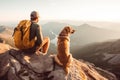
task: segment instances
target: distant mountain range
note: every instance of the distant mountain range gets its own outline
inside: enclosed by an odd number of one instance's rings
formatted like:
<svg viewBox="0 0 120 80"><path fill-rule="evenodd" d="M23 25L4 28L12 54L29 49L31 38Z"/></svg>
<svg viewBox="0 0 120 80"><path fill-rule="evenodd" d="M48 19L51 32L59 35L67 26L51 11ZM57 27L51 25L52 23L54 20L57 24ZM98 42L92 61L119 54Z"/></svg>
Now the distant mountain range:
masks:
<svg viewBox="0 0 120 80"><path fill-rule="evenodd" d="M83 24L79 26L71 25L74 29L75 28L76 31L75 34L72 35L71 39L78 40L80 40L78 41L82 44L80 45L84 45L95 42L100 42L112 39L116 39L120 38L120 33L115 31L104 29L98 28L94 26L87 24ZM63 28L64 27L69 24L63 23L49 22L49 23L42 25L43 33L45 36L49 36L51 39L55 38L55 37L54 33L55 34L58 35ZM54 34L52 34L53 32Z"/></svg>
<svg viewBox="0 0 120 80"><path fill-rule="evenodd" d="M46 36L50 37L51 41L51 46L52 48L56 48L57 38L58 35L63 28L67 25L69 25L73 27L76 31L73 35L72 34L70 38L71 40L71 45L70 49L71 47L71 52L73 53L77 51L82 47L89 44L96 42L101 42L109 40L118 39L120 38L120 32L110 30L101 28L99 28L96 26L91 25L86 23L82 24L79 26L72 25L67 23L51 22L49 22L43 25L42 26L43 35ZM4 38L9 39L9 37L11 37L13 32L13 28L10 28L6 26L0 26L0 37ZM53 51L51 52L55 52L57 51Z"/></svg>
<svg viewBox="0 0 120 80"><path fill-rule="evenodd" d="M100 42L112 39L116 39L120 38L119 34L120 36L120 33L118 32L109 30L100 28L98 28L94 26L87 24L83 24L77 27L75 27L76 30L76 34L75 32L74 37L78 38L76 37L79 37L79 40L82 44L83 45L95 42ZM76 38L73 38L73 40L74 39Z"/></svg>
<svg viewBox="0 0 120 80"><path fill-rule="evenodd" d="M89 44L96 42L101 42L109 40L118 39L120 38L120 34L119 32L106 29L95 27L97 26L94 26L90 25L86 23L84 24L83 24L79 26L71 25L69 24L71 26L77 31L72 35L71 35L70 39L71 37L71 50L72 54L74 51L75 53L77 49L78 50L82 47ZM52 22L48 22L50 23L47 23L43 25L42 24L42 28L44 36L49 36L51 40L55 39L57 44L57 39L56 39L57 36L63 28L67 25L69 25L65 23ZM57 46L55 46L56 44L55 43L54 48L55 47ZM54 40L54 44L55 42L55 40Z"/></svg>

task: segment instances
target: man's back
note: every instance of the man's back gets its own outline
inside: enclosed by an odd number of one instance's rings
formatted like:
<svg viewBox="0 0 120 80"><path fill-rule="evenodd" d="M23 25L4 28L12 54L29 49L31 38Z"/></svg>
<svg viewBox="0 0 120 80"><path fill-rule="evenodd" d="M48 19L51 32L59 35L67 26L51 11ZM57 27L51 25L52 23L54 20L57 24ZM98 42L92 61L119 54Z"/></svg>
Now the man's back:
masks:
<svg viewBox="0 0 120 80"><path fill-rule="evenodd" d="M36 37L37 39L35 45L40 45L41 44L43 39L41 27L36 23L34 22L32 22L30 29L30 40L31 40Z"/></svg>

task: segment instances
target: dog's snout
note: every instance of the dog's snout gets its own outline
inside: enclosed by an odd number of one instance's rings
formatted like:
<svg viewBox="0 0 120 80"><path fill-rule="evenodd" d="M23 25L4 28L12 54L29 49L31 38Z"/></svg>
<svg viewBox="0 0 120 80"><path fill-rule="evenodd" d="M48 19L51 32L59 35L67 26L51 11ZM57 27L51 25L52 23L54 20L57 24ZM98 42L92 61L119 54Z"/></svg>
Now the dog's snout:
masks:
<svg viewBox="0 0 120 80"><path fill-rule="evenodd" d="M76 30L72 30L72 33L76 32L74 31Z"/></svg>

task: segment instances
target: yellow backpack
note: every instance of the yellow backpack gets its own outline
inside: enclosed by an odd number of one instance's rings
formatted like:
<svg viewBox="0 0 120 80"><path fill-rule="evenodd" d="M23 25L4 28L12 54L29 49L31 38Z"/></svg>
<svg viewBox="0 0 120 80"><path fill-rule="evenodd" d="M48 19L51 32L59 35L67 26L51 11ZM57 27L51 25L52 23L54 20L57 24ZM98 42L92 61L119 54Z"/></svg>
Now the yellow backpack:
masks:
<svg viewBox="0 0 120 80"><path fill-rule="evenodd" d="M27 49L33 47L35 43L35 38L30 41L29 37L30 35L30 31L31 21L29 20L24 20L20 21L20 22L16 28L14 30L13 37L15 45L18 49Z"/></svg>

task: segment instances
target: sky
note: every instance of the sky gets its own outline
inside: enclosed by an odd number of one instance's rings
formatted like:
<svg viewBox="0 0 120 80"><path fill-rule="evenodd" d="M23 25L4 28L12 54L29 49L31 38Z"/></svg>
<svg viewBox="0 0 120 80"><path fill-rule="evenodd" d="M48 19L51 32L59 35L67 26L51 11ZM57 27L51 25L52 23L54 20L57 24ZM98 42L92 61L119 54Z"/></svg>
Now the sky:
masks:
<svg viewBox="0 0 120 80"><path fill-rule="evenodd" d="M31 11L38 11L40 15L40 19L43 20L68 20L85 21L107 21L120 22L120 0L0 0L0 23L5 22L16 22L22 19L29 19Z"/></svg>

